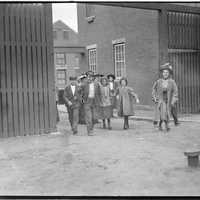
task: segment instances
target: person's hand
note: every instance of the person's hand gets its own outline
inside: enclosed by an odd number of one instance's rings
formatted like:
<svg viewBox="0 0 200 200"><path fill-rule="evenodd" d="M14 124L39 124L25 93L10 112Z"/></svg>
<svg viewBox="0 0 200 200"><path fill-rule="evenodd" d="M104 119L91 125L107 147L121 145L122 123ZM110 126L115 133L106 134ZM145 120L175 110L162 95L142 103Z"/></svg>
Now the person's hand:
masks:
<svg viewBox="0 0 200 200"><path fill-rule="evenodd" d="M136 100L137 105L138 104L140 103L140 102L138 98Z"/></svg>
<svg viewBox="0 0 200 200"><path fill-rule="evenodd" d="M72 106L72 102L70 101L68 101L68 105L71 106Z"/></svg>

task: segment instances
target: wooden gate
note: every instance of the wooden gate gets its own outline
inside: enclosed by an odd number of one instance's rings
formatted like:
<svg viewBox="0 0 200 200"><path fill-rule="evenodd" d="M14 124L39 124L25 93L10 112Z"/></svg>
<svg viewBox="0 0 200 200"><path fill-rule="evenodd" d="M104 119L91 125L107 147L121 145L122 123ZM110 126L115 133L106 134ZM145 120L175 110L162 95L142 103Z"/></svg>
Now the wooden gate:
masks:
<svg viewBox="0 0 200 200"><path fill-rule="evenodd" d="M4 4L0 4L0 88L0 137L4 137L34 134L39 134L51 131L55 129L56 121L55 102L54 79L53 51L52 22L52 13L50 4Z"/></svg>
<svg viewBox="0 0 200 200"><path fill-rule="evenodd" d="M174 77L178 85L179 93L179 101L178 108L180 112L194 113L200 111L200 14L193 14L177 12L167 12L168 32L168 51L169 61L172 63L174 72Z"/></svg>

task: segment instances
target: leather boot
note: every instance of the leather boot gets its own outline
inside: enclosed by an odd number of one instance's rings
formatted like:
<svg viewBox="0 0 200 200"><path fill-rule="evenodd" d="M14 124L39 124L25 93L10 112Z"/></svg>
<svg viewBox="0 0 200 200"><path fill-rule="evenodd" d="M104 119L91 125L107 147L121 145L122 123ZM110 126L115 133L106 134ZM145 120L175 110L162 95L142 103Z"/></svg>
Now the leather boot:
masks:
<svg viewBox="0 0 200 200"><path fill-rule="evenodd" d="M127 129L129 129L129 120L127 115L126 121L127 125Z"/></svg>
<svg viewBox="0 0 200 200"><path fill-rule="evenodd" d="M160 120L159 123L159 130L162 131L163 130L162 127L162 120Z"/></svg>
<svg viewBox="0 0 200 200"><path fill-rule="evenodd" d="M171 130L170 129L169 126L168 121L165 121L166 132L167 131Z"/></svg>
<svg viewBox="0 0 200 200"><path fill-rule="evenodd" d="M110 119L107 119L108 123L108 129L111 130L112 129Z"/></svg>
<svg viewBox="0 0 200 200"><path fill-rule="evenodd" d="M103 129L106 129L106 126L105 119L103 119Z"/></svg>

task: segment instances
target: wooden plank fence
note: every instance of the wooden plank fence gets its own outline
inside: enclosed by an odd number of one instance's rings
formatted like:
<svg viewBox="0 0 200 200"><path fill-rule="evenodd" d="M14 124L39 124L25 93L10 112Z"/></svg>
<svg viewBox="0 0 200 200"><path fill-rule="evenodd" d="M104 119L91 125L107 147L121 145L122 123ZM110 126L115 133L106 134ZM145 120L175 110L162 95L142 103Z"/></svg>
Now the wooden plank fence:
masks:
<svg viewBox="0 0 200 200"><path fill-rule="evenodd" d="M51 4L32 3L16 4L11 4L1 3L0 8L0 36L0 137L20 136L47 133L55 130L56 124L56 113L54 77L53 53L52 20L52 13Z"/></svg>
<svg viewBox="0 0 200 200"><path fill-rule="evenodd" d="M179 101L178 108L180 112L187 113L196 113L200 111L200 71L199 67L200 61L200 15L198 14L168 12L168 51L169 59L173 66L174 70L174 77L178 85L179 93Z"/></svg>

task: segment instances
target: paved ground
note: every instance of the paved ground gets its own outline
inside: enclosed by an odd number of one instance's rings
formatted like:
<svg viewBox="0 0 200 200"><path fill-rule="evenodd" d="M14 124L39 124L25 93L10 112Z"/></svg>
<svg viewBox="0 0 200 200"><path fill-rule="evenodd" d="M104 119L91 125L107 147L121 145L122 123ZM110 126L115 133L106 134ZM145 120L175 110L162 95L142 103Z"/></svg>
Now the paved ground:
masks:
<svg viewBox="0 0 200 200"><path fill-rule="evenodd" d="M180 127L175 127L171 124L172 130L168 133L160 132L152 127L151 123L147 121L131 121L131 129L127 131L121 130L122 124L121 119L112 119L113 130L109 131L101 128L102 124L97 124L95 130L96 136L86 136L86 128L83 124L79 128L79 135L75 136L71 135L69 125L66 119L66 113L61 113L61 122L57 125L62 134L57 134L0 139L0 195L111 195L116 196L121 195L125 196L130 195L200 195L200 168L192 169L187 167L187 161L183 153L188 148L194 147L200 150L200 139L199 135L200 123L182 123Z"/></svg>

